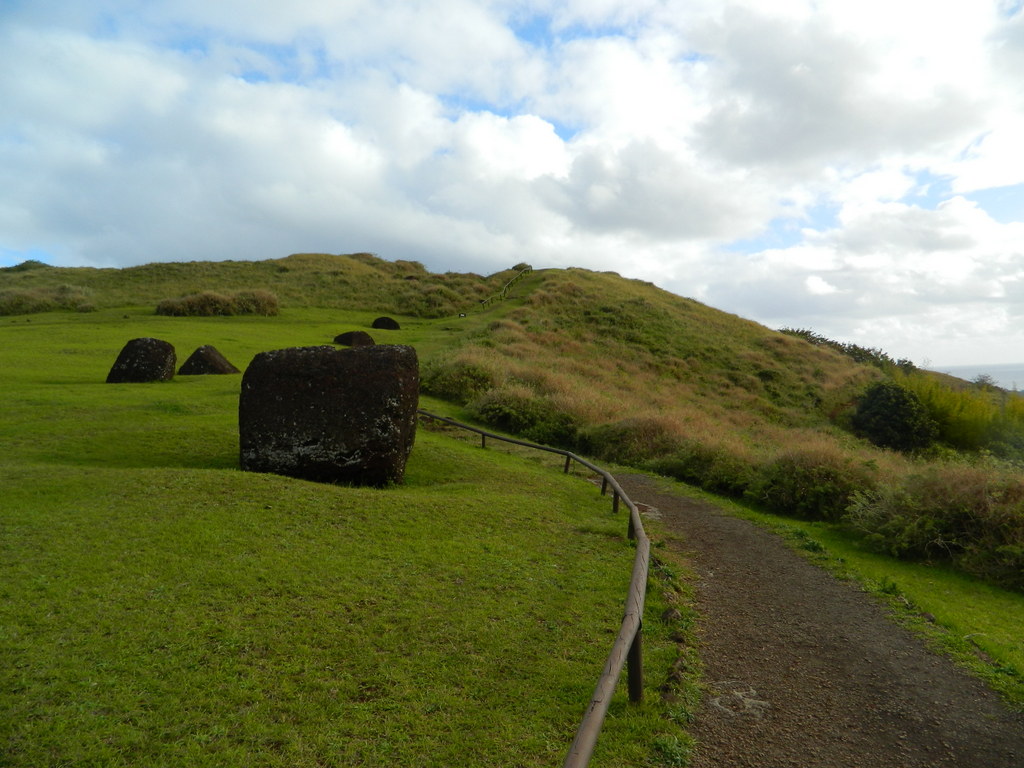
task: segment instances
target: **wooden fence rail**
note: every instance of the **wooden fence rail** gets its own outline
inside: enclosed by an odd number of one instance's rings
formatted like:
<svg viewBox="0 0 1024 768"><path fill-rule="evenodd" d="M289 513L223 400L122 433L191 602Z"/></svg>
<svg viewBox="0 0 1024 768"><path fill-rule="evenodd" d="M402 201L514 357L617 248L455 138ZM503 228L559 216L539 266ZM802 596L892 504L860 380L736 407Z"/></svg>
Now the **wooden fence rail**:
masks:
<svg viewBox="0 0 1024 768"><path fill-rule="evenodd" d="M638 509L611 474L587 460L571 452L505 437L419 409L421 416L479 434L481 438L481 447L486 448L487 438L565 456L564 472L568 473L574 461L602 476L602 496L611 487L613 494L613 511L618 511L621 500L629 510L628 537L636 542L636 552L622 620L618 634L572 744L563 764L563 768L583 768L588 765L623 668L627 666L627 684L630 701L641 702L643 693L642 648L642 624L649 568L650 542L644 530Z"/></svg>
<svg viewBox="0 0 1024 768"><path fill-rule="evenodd" d="M521 270L511 279L505 284L499 292L481 301L481 308L485 308L497 300L504 300L507 296L511 288L533 270L531 266L527 266Z"/></svg>

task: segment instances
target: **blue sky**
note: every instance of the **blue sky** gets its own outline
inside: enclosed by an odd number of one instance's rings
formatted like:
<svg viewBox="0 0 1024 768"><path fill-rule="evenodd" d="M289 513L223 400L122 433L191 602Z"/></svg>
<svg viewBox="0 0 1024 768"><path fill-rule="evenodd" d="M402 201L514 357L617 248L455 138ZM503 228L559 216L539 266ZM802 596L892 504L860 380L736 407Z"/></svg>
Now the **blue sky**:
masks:
<svg viewBox="0 0 1024 768"><path fill-rule="evenodd" d="M619 272L774 327L803 327L933 366L1024 361L1024 13L1018 0L534 0L373 0L314 0L285 4L263 0L3 0L0 11L0 267L35 258L57 265L113 267L160 261L276 258L299 251L372 251L387 259L417 259L435 271L493 272L525 259L538 267L578 266Z"/></svg>

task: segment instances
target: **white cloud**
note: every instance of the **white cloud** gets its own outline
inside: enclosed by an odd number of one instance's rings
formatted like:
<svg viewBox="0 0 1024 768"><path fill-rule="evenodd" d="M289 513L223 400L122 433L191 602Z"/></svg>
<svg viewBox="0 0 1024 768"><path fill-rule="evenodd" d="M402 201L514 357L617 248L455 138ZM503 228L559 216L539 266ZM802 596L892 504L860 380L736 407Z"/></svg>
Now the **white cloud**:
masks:
<svg viewBox="0 0 1024 768"><path fill-rule="evenodd" d="M294 5L236 0L98 0L91 2L11 0L0 20L0 148L0 258L11 262L47 251L63 263L106 265L161 260L277 257L301 250L371 250L390 258L417 258L433 268L489 272L526 258L539 266L584 266L639 277L771 325L804 326L910 357L945 362L996 362L1015 357L1024 293L1024 210L1015 216L1009 203L1024 183L1024 14L997 0L784 0L599 0L441 0L437 2L308 0ZM985 209L984 191L1009 189L998 216Z"/></svg>

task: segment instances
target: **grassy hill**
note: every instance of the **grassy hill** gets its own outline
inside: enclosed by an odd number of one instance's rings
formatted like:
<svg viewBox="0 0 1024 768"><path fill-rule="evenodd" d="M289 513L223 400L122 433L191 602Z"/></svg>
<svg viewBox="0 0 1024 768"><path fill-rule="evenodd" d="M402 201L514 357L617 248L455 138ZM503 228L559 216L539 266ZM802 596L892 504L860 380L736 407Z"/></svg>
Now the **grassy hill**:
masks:
<svg viewBox="0 0 1024 768"><path fill-rule="evenodd" d="M106 385L105 376L124 341L147 334L170 340L182 360L195 347L211 343L241 368L263 349L326 343L340 331L368 326L375 313L286 307L278 317L180 318L121 308L88 313L58 312L6 318L0 328L4 406L0 437L0 763L9 766L148 766L553 765L564 758L617 631L633 560L624 518L582 476L563 476L560 461L529 461L428 429L420 429L403 485L382 490L346 488L238 471L237 414L240 376L181 376L162 384ZM658 690L678 657L678 622L658 620L666 606L655 580L646 630L647 704L636 708L618 693L593 765L648 765L657 744L679 738ZM453 332L405 317L407 327L388 336L395 342L440 345Z"/></svg>
<svg viewBox="0 0 1024 768"><path fill-rule="evenodd" d="M889 359L883 352L833 343L810 332L779 332L637 281L581 269L543 270L525 275L506 300L482 305L518 272L514 268L493 275L431 274L416 262L389 262L368 254L301 254L262 262L154 264L126 269L57 269L31 262L0 271L0 312L26 309L35 297L43 308L72 296L90 297L77 309L103 311L129 306L147 316L160 301L200 292L270 291L286 312L313 307L354 312L399 314L424 332L415 340L423 367L423 391L465 408L462 414L538 441L573 448L605 460L643 467L786 514L848 523L881 549L897 556L951 561L968 572L1009 588L1024 589L1024 398L983 385L975 386ZM888 382L926 411L928 447L912 454L879 448L853 428L869 385Z"/></svg>
<svg viewBox="0 0 1024 768"><path fill-rule="evenodd" d="M207 291L228 293L242 290L261 289L273 292L284 306L368 310L385 309L397 314L425 317L442 317L469 310L500 288L513 274L512 270L485 278L474 275L429 273L418 261L386 261L367 253L345 255L295 254L285 258L251 262L203 262L157 263L122 269L54 268L35 261L0 270L0 315L60 309L85 311L122 306L155 306L160 300Z"/></svg>
<svg viewBox="0 0 1024 768"><path fill-rule="evenodd" d="M179 377L167 384L116 386L102 383L120 347L130 338L152 336L173 342L180 360L201 344L213 344L242 370L260 350L327 343L343 330L364 329L381 313L399 318L402 331L371 331L380 342L412 344L420 356L426 404L446 413L613 462L652 470L765 510L830 525L828 534L903 560L945 563L1008 588L1024 588L1024 489L1019 468L1024 408L1015 396L896 365L883 355L770 329L638 281L580 269L540 270L524 275L506 300L481 305L519 272L515 268L492 275L432 274L414 262L388 262L369 255L302 254L263 262L156 264L126 269L65 269L30 263L0 270L0 336L6 411L0 425L4 498L0 500L3 682L7 764L538 765L561 761L611 640L629 570L624 528L590 486L541 466L475 449L445 434L420 430L404 486L368 493L237 472L237 377ZM663 706L653 678L650 703L639 709L616 703L594 765L673 764L684 705ZM868 386L893 381L920 401L936 423L936 438L927 449L910 454L879 448L851 428ZM196 293L256 290L277 295L278 316L166 317L153 312L158 302ZM667 671L674 663L679 628L651 620L647 664ZM182 701L180 690L205 691Z"/></svg>

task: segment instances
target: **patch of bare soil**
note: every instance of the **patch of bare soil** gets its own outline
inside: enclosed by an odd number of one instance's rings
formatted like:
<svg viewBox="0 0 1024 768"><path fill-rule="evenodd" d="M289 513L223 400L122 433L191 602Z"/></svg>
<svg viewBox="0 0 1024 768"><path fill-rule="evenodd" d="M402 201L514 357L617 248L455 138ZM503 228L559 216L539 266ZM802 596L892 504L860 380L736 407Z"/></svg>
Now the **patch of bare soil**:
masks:
<svg viewBox="0 0 1024 768"><path fill-rule="evenodd" d="M617 478L633 500L656 507L666 528L681 538L677 546L698 575L697 608L701 616L698 633L708 689L691 731L699 743L692 768L822 768L864 766L871 768L1024 768L1024 715L1010 711L994 692L947 660L927 650L920 640L888 619L880 603L851 583L840 581L790 550L777 535L746 521L731 517L714 506L662 491L651 477L624 475Z"/></svg>

